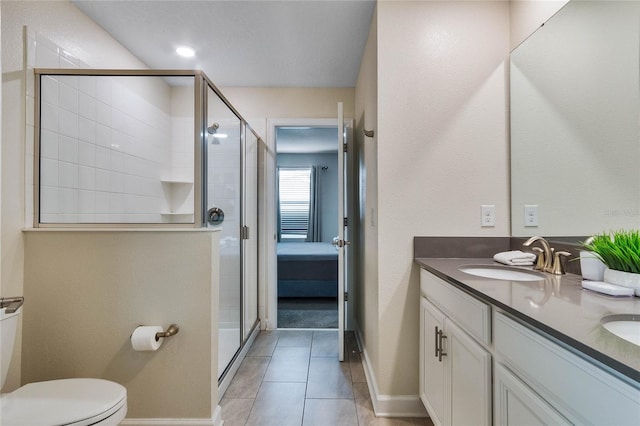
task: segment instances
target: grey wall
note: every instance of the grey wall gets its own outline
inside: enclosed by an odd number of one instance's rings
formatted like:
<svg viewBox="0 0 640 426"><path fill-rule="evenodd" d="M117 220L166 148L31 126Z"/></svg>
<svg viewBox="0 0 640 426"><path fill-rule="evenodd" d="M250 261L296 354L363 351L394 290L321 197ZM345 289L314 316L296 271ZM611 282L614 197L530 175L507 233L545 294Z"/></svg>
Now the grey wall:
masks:
<svg viewBox="0 0 640 426"><path fill-rule="evenodd" d="M338 198L337 192L338 186L338 162L337 153L329 153L325 154L277 154L277 167L301 167L318 166L318 178L320 205L320 211L321 241L326 242L331 242L338 232L337 208ZM327 166L328 170L322 171L321 166Z"/></svg>

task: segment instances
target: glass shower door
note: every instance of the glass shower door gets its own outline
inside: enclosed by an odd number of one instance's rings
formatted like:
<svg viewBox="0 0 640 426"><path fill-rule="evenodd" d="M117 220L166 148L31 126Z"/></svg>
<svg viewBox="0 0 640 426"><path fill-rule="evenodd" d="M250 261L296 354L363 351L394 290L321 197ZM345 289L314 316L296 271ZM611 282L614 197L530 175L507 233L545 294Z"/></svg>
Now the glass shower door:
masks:
<svg viewBox="0 0 640 426"><path fill-rule="evenodd" d="M220 378L230 364L241 345L242 295L241 285L242 281L241 214L242 210L241 201L242 175L241 159L242 151L242 132L241 121L235 114L218 96L212 88L208 85L207 102L207 116L204 153L205 159L204 170L206 178L204 217L208 227L218 228L220 232L220 268L219 303L218 374Z"/></svg>
<svg viewBox="0 0 640 426"><path fill-rule="evenodd" d="M258 279L257 275L258 251L258 176L258 138L247 124L245 128L244 159L243 206L244 223L247 232L243 241L243 316L244 327L243 342L248 339L258 319L258 289L257 285Z"/></svg>

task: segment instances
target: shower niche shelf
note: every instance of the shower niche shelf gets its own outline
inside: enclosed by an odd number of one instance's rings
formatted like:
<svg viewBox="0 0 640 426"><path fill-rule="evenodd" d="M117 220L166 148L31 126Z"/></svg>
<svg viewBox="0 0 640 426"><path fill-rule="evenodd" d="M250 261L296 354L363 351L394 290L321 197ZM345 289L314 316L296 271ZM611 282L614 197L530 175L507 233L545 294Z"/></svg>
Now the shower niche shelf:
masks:
<svg viewBox="0 0 640 426"><path fill-rule="evenodd" d="M161 212L160 214L163 219L162 221L165 223L187 224L194 223L194 213L166 212Z"/></svg>
<svg viewBox="0 0 640 426"><path fill-rule="evenodd" d="M161 180L165 199L167 203L166 210L161 212L161 216L165 217L168 222L178 223L187 222L193 222L193 190L194 182L187 179L163 178Z"/></svg>

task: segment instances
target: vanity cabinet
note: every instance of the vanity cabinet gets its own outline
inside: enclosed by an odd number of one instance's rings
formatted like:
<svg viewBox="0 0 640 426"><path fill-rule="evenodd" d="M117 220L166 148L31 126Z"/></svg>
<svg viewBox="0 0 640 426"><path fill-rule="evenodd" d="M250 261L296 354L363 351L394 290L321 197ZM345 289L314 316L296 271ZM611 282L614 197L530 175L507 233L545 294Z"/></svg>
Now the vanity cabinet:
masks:
<svg viewBox="0 0 640 426"><path fill-rule="evenodd" d="M420 353L419 390L420 396L435 425L462 425L493 424L503 426L580 424L585 425L640 425L640 384L608 367L538 327L534 321L512 307L513 312L480 296L475 296L421 268L420 335ZM561 311L546 309L545 316L552 312L562 316ZM514 306L525 301L513 299ZM477 292L484 289L471 288ZM609 344L617 344L613 339Z"/></svg>
<svg viewBox="0 0 640 426"><path fill-rule="evenodd" d="M496 361L494 399L496 425L550 424L640 425L640 390L546 337L507 315L496 311L494 319L494 353Z"/></svg>
<svg viewBox="0 0 640 426"><path fill-rule="evenodd" d="M489 306L458 290L426 271L422 271L421 280L422 293L420 315L420 365L419 378L420 396L435 425L491 425L491 353L470 336L477 333L488 339L489 335L482 327L488 324L490 312ZM456 318L456 312L460 313L460 318ZM476 309L469 309L471 305Z"/></svg>

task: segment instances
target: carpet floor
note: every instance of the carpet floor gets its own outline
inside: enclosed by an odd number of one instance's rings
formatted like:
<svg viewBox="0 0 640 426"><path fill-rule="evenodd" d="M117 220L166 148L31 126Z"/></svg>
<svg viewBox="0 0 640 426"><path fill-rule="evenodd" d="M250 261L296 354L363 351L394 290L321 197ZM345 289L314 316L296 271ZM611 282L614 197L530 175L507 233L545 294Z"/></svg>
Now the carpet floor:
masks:
<svg viewBox="0 0 640 426"><path fill-rule="evenodd" d="M278 298L278 328L338 328L338 318L337 299L333 298Z"/></svg>

